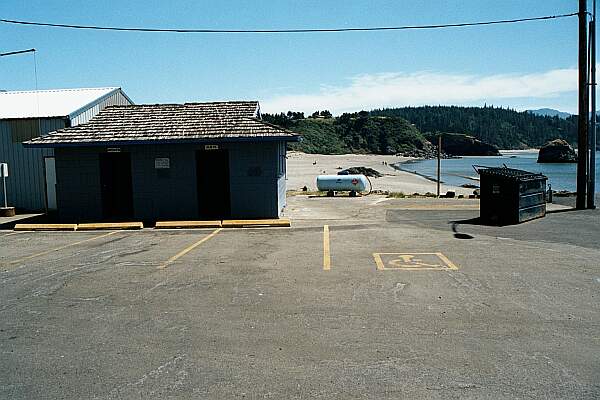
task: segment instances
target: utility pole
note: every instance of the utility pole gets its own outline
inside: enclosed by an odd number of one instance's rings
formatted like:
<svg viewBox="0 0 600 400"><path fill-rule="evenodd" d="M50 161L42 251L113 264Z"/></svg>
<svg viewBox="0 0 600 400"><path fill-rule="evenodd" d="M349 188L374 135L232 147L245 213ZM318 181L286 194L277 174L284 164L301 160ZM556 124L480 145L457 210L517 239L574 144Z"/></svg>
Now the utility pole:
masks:
<svg viewBox="0 0 600 400"><path fill-rule="evenodd" d="M437 196L439 199L440 195L440 191L441 171L441 154L442 138L442 134L439 134L438 138L437 155Z"/></svg>
<svg viewBox="0 0 600 400"><path fill-rule="evenodd" d="M592 15L592 20L590 23L590 46L591 50L590 61L591 72L590 70L591 105L592 112L591 119L589 149L589 181L587 197L587 207L590 209L595 209L595 192L596 164L596 149L597 145L596 132L596 53L596 27L595 23L596 15L596 0L593 0Z"/></svg>
<svg viewBox="0 0 600 400"><path fill-rule="evenodd" d="M585 209L586 205L586 196L588 164L588 124L589 118L588 95L588 71L587 60L588 56L587 41L587 0L579 0L579 44L578 65L579 69L578 84L578 146L577 183L577 188L576 209Z"/></svg>

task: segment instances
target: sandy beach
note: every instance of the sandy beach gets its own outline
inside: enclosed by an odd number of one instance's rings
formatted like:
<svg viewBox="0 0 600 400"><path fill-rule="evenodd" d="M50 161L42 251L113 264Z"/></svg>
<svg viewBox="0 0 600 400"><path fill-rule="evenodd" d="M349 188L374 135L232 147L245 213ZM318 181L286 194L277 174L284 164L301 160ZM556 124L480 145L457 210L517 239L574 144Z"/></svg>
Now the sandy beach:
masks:
<svg viewBox="0 0 600 400"><path fill-rule="evenodd" d="M522 154L524 154L539 153L539 149L526 149L520 150L500 149L499 152L503 155Z"/></svg>
<svg viewBox="0 0 600 400"><path fill-rule="evenodd" d="M327 174L335 175L342 169L359 166L373 168L385 176L378 178L370 178L373 185L373 190L378 190L394 192L401 192L406 194L436 192L436 183L424 178L408 172L400 171L392 167L392 164L407 161L412 158L390 155L366 155L354 154L332 155L309 154L298 152L287 152L287 190L300 190L304 185L311 191L316 190L316 175ZM471 194L473 189L457 187L442 184L441 193L452 190L459 194Z"/></svg>

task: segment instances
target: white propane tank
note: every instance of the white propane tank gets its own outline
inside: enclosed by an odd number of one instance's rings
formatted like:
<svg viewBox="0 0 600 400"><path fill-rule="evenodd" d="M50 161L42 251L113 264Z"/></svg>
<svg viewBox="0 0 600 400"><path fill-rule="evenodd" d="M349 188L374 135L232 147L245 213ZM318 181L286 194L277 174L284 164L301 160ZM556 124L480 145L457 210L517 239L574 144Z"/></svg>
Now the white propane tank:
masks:
<svg viewBox="0 0 600 400"><path fill-rule="evenodd" d="M354 175L318 175L316 180L318 191L350 191L361 192L366 190L368 181L365 175L359 174Z"/></svg>

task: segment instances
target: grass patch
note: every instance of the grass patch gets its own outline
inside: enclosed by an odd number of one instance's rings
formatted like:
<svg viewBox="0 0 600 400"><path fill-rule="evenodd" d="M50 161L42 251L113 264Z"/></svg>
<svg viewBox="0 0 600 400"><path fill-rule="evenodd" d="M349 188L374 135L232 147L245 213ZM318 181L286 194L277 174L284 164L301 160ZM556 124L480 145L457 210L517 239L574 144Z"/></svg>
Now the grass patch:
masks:
<svg viewBox="0 0 600 400"><path fill-rule="evenodd" d="M429 192L428 192L424 194L416 193L416 192L412 194L406 194L402 192L390 192L386 193L388 198L437 198L437 195L433 193Z"/></svg>
<svg viewBox="0 0 600 400"><path fill-rule="evenodd" d="M326 196L327 192L323 191L310 191L294 190L290 190L286 192L287 196Z"/></svg>
<svg viewBox="0 0 600 400"><path fill-rule="evenodd" d="M408 196L401 192L391 192L386 196L389 198L404 198Z"/></svg>

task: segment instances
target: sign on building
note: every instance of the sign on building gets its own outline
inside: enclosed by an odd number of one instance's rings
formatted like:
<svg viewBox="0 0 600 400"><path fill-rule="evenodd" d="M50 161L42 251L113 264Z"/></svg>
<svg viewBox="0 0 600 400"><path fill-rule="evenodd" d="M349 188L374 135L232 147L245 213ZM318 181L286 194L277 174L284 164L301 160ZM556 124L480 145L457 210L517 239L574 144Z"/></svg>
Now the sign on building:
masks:
<svg viewBox="0 0 600 400"><path fill-rule="evenodd" d="M169 169L170 167L170 159L168 158L155 158L155 169Z"/></svg>

